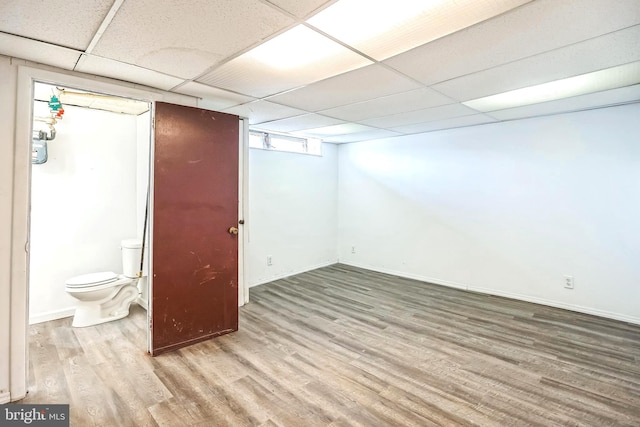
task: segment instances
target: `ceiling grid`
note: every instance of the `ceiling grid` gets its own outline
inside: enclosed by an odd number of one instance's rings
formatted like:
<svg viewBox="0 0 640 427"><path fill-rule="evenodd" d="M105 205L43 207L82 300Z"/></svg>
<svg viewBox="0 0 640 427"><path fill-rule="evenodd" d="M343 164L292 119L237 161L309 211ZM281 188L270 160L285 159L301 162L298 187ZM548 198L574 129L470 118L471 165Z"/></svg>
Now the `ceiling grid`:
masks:
<svg viewBox="0 0 640 427"><path fill-rule="evenodd" d="M72 70L122 80L199 98L199 106L248 117L251 125L261 129L317 137L329 142L344 143L588 109L640 101L640 0L440 0L394 0L374 2L362 0L195 0L188 5L170 0L75 0L43 6L38 0L4 0L0 5L0 54Z"/></svg>

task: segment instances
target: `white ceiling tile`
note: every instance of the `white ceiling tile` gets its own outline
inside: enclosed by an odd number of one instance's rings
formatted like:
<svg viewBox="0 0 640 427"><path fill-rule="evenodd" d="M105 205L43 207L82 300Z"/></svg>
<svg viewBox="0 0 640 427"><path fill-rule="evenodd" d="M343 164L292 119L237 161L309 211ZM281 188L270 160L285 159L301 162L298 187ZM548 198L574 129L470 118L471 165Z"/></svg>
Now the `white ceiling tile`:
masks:
<svg viewBox="0 0 640 427"><path fill-rule="evenodd" d="M69 48L80 50L86 49L92 38L110 9L114 0L71 0L53 3L31 0L1 0L0 5L0 31Z"/></svg>
<svg viewBox="0 0 640 427"><path fill-rule="evenodd" d="M170 0L143 0L139 1L125 1L92 52L98 55L185 78L194 78L212 66L293 24L293 19L258 0L193 0L187 4Z"/></svg>
<svg viewBox="0 0 640 427"><path fill-rule="evenodd" d="M264 97L291 89L362 67L371 63L371 61L327 38L305 27L300 25L269 41L274 42L283 37L288 37L294 33L311 41L326 49L325 53L327 57L310 55L309 47L303 44L294 47L286 54L292 58L306 57L309 62L287 66L283 64L269 64L250 51L232 60L197 80L203 83L256 97Z"/></svg>
<svg viewBox="0 0 640 427"><path fill-rule="evenodd" d="M277 120L291 117L300 116L308 114L307 111L297 109L261 100L251 102L222 110L225 112L248 118L251 125L259 124L265 122Z"/></svg>
<svg viewBox="0 0 640 427"><path fill-rule="evenodd" d="M0 54L12 57L50 65L69 70L73 69L81 53L77 51L45 43L8 34L0 33Z"/></svg>
<svg viewBox="0 0 640 427"><path fill-rule="evenodd" d="M420 87L420 85L381 65L372 65L343 74L291 91L269 98L272 101L311 111L317 111L388 95L412 90Z"/></svg>
<svg viewBox="0 0 640 427"><path fill-rule="evenodd" d="M442 120L454 117L476 114L476 111L461 104L452 104L409 112L359 121L361 123L380 128L393 128L420 123Z"/></svg>
<svg viewBox="0 0 640 427"><path fill-rule="evenodd" d="M369 135L378 134L393 134L397 135L397 133L383 129L377 129L369 126L365 126L357 123L341 123L335 125L319 127L320 128L307 129L296 133L296 135L304 136L314 138L319 138L327 142L342 142L353 141L359 138L354 135L361 135L360 138L365 139L364 133Z"/></svg>
<svg viewBox="0 0 640 427"><path fill-rule="evenodd" d="M280 132L318 132L329 133L336 143L474 124L490 120L507 120L637 101L639 89L634 75L630 80L590 90L603 90L628 84L632 86L568 98L483 115L455 101L482 98L498 93L555 80L619 65L640 64L640 0L428 0L441 4L429 18L429 25L418 22L427 15L416 13L390 37L367 39L355 24L368 19L370 11L386 2L357 0L193 0L188 7L172 0L116 0L120 7L91 51L81 56L115 0L71 0L65 3L47 4L34 0L0 0L0 54L170 90L166 97L183 97L202 107L246 116L252 125ZM275 56L270 48L264 58L254 54L261 48L287 34L299 35L294 29L335 50L325 58L321 49L312 48L307 39L292 37L301 45ZM328 32L380 59L401 52L411 46L417 47L377 64L300 23L303 18L325 29L336 23L340 24ZM322 18L330 9L361 2L355 16L344 16L347 26L336 20L322 25ZM380 20L381 28L393 21L405 1L424 6L427 0L396 0ZM290 60L310 58L310 62L287 69L282 66ZM458 8L454 14L443 9L452 5ZM468 27L443 37L454 28ZM198 100L177 94L183 93L202 98Z"/></svg>
<svg viewBox="0 0 640 427"><path fill-rule="evenodd" d="M495 111L485 114L500 120L509 120L568 112L614 105L632 102L640 102L640 84L579 96L557 100L526 106Z"/></svg>
<svg viewBox="0 0 640 427"><path fill-rule="evenodd" d="M483 114L475 114L470 116L458 117L427 123L422 123L411 125L395 127L393 130L406 134L412 134L454 128L470 126L495 122L498 121Z"/></svg>
<svg viewBox="0 0 640 427"><path fill-rule="evenodd" d="M132 65L92 55L82 55L75 69L77 71L136 83L165 90L168 90L184 82L183 80L175 77Z"/></svg>
<svg viewBox="0 0 640 427"><path fill-rule="evenodd" d="M457 100L464 101L574 76L640 60L640 25L599 37L483 71L446 81L432 86L435 89Z"/></svg>
<svg viewBox="0 0 640 427"><path fill-rule="evenodd" d="M241 95L215 88L195 82L189 82L171 91L202 98L198 104L207 109L220 110L255 100L254 98Z"/></svg>
<svg viewBox="0 0 640 427"><path fill-rule="evenodd" d="M344 143L373 140L403 135L401 133L383 129L378 129L365 126L358 127L338 125L326 128L315 129L299 132L298 135L303 136L321 138L323 142L340 143Z"/></svg>
<svg viewBox="0 0 640 427"><path fill-rule="evenodd" d="M324 5L328 3L332 3L332 0L269 0L269 1L299 18L303 18L315 11Z"/></svg>
<svg viewBox="0 0 640 427"><path fill-rule="evenodd" d="M261 123L256 127L265 130L280 132L289 132L300 131L308 129L312 129L341 124L345 122L336 119L316 114L305 114L305 115L267 122Z"/></svg>
<svg viewBox="0 0 640 427"><path fill-rule="evenodd" d="M429 88L424 88L386 96L343 106L326 110L319 111L319 113L325 115L348 121L360 121L366 119L391 115L443 105L450 104L455 101Z"/></svg>
<svg viewBox="0 0 640 427"><path fill-rule="evenodd" d="M367 126L355 123L342 123L333 125L316 128L308 129L297 133L312 136L325 138L334 136L351 134L372 131L377 129Z"/></svg>
<svg viewBox="0 0 640 427"><path fill-rule="evenodd" d="M388 2L364 0L340 0L306 21L315 27L378 60L382 60L475 24L519 6L532 0L481 0L431 1L397 0Z"/></svg>
<svg viewBox="0 0 640 427"><path fill-rule="evenodd" d="M613 2L609 0L537 0L500 16L419 47L389 59L385 63L414 78L428 85L496 66L602 35L640 23L640 7L637 0L617 0Z"/></svg>
<svg viewBox="0 0 640 427"><path fill-rule="evenodd" d="M204 99L198 97L197 104L198 107L204 109L222 112L225 108L229 108L230 106L234 106L238 105L236 102L229 99L220 98L212 99Z"/></svg>

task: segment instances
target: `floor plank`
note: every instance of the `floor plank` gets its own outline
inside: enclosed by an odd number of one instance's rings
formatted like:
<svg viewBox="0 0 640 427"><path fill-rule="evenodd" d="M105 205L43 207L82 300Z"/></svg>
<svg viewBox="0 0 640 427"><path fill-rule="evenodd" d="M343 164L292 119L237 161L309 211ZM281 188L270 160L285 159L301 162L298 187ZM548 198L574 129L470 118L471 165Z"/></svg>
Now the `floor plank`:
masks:
<svg viewBox="0 0 640 427"><path fill-rule="evenodd" d="M337 426L506 426L640 426L640 326L509 299L467 292L337 264L250 289L252 302L240 310L240 331L153 358L144 353L146 313L136 305L126 319L88 328L72 329L70 318L30 326L30 393L21 403L70 403L73 426Z"/></svg>

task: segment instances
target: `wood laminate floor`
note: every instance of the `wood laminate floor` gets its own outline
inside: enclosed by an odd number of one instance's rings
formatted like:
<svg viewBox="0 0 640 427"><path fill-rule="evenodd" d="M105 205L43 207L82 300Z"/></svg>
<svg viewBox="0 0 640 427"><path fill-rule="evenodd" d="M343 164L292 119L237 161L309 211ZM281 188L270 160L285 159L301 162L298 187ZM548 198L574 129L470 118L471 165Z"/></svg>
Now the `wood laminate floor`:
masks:
<svg viewBox="0 0 640 427"><path fill-rule="evenodd" d="M241 309L240 331L153 358L145 354L145 312L136 305L127 319L87 328L73 329L71 318L30 326L30 395L20 403L70 403L72 426L425 426L640 426L640 327L629 324L518 301L466 292L336 264L251 289L251 303Z"/></svg>

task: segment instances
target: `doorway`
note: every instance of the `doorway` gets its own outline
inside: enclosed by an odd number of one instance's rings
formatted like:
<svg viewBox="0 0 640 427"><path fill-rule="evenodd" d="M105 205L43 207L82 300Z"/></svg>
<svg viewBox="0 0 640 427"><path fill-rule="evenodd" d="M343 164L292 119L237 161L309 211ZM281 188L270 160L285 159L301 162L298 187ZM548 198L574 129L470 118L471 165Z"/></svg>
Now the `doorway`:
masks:
<svg viewBox="0 0 640 427"><path fill-rule="evenodd" d="M103 272L124 273L120 247L122 241L133 239L141 242L144 235L148 237L147 205L149 184L151 127L150 103L142 101L43 83L34 82L32 138L29 287L29 324L72 316L78 301L65 290L64 284L68 279L85 274ZM140 269L140 277L136 283L141 295L135 302L147 310L147 290L148 262L143 262ZM146 340L140 343L140 349L146 349ZM147 249L144 258L149 259Z"/></svg>
<svg viewBox="0 0 640 427"><path fill-rule="evenodd" d="M11 250L12 262L11 274L10 351L10 400L15 401L25 396L27 391L28 365L27 337L28 329L29 237L31 161L32 154L31 139L31 120L33 104L33 84L37 81L60 86L151 102L161 101L196 107L198 103L197 99L189 96L142 88L137 85L59 71L54 71L26 66L20 66L18 70L16 108L16 119L13 194ZM246 152L248 148L248 123L244 120L239 120L239 184L240 197L238 211L238 218L244 218L243 213L247 208L246 200L247 188ZM247 301L247 291L244 283L243 266L243 246L247 238L241 226L238 237L239 268L238 295L239 306ZM149 224L153 228L153 217ZM150 282L150 289L154 284Z"/></svg>

